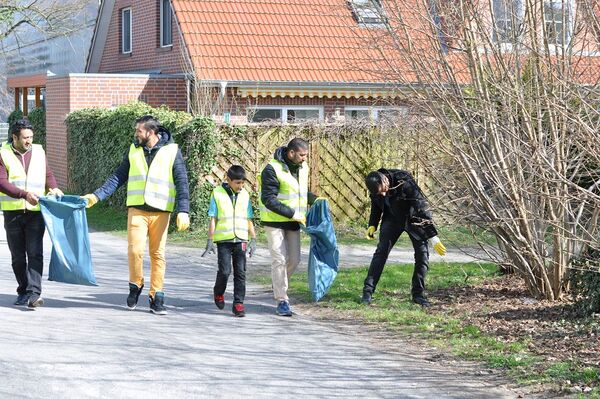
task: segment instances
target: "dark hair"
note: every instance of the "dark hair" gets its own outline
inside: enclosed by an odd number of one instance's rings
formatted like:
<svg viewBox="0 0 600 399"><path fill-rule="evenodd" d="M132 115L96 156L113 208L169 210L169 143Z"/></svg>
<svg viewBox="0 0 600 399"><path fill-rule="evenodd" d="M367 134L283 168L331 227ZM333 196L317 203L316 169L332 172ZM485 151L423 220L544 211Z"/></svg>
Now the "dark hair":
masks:
<svg viewBox="0 0 600 399"><path fill-rule="evenodd" d="M297 151L301 149L306 151L309 147L308 142L301 138L294 138L288 143L287 148L287 150L290 150Z"/></svg>
<svg viewBox="0 0 600 399"><path fill-rule="evenodd" d="M20 136L20 132L25 129L29 129L33 131L33 127L29 121L28 119L18 119L11 128L11 136L9 137L9 141L12 142L12 135Z"/></svg>
<svg viewBox="0 0 600 399"><path fill-rule="evenodd" d="M373 171L368 174L365 178L365 183L367 188L372 195L376 195L378 192L383 182L383 174L377 171Z"/></svg>
<svg viewBox="0 0 600 399"><path fill-rule="evenodd" d="M136 120L135 124L142 123L145 129L153 131L154 133L158 133L161 126L161 125L158 119L151 115L144 115Z"/></svg>
<svg viewBox="0 0 600 399"><path fill-rule="evenodd" d="M227 173L227 177L231 180L245 180L246 178L246 173L243 167L239 165L233 165L228 169Z"/></svg>

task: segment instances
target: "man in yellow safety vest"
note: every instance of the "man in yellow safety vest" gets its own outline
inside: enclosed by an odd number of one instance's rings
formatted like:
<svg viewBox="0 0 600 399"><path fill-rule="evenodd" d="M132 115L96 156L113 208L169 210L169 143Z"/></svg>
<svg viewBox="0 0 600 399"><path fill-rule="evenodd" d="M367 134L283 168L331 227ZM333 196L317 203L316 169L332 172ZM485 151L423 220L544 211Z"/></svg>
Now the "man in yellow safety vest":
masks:
<svg viewBox="0 0 600 399"><path fill-rule="evenodd" d="M129 292L126 303L129 310L136 309L138 300L144 286L143 258L147 237L149 240L149 248L151 263L149 298L151 312L160 315L166 314L163 286L166 268L165 249L170 216L177 204L177 229L184 232L189 226L189 193L187 171L182 155L170 132L160 125L159 121L150 114L137 119L135 127L135 142L130 146L121 163L103 185L93 193L84 196L88 201L88 208L111 195L119 187L127 182L128 230Z"/></svg>
<svg viewBox="0 0 600 399"><path fill-rule="evenodd" d="M41 284L43 269L43 238L45 230L45 224L40 210L39 197L44 196L47 187L51 195L63 196L62 190L58 189L53 173L48 167L43 147L38 144L32 144L34 134L32 126L26 118L18 121L12 126L10 140L2 144L0 151L0 208L3 212L4 226L11 255L12 268L18 284L15 305L20 306L28 305L31 309L41 306L44 302L41 296Z"/></svg>
<svg viewBox="0 0 600 399"><path fill-rule="evenodd" d="M308 191L308 167L306 163L309 147L307 142L300 138L294 138L287 145L276 150L273 158L265 167L259 177L260 195L260 218L265 230L272 261L271 267L274 298L278 303L276 313L281 316L292 316L292 311L287 293L290 278L300 262L300 225L305 225L307 206L314 203L317 198L314 194Z"/></svg>

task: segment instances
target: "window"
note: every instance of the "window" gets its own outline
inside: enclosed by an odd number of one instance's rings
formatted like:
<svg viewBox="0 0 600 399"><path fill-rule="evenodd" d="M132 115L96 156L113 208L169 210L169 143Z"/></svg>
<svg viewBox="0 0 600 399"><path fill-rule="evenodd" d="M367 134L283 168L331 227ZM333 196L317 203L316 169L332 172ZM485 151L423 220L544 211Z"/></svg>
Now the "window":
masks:
<svg viewBox="0 0 600 399"><path fill-rule="evenodd" d="M269 106L260 106L249 110L249 122L256 123L272 121L273 122L293 124L314 121L323 121L323 108L315 106L287 106L283 107Z"/></svg>
<svg viewBox="0 0 600 399"><path fill-rule="evenodd" d="M345 112L345 118L346 122L352 121L367 120L382 122L392 122L399 118L407 115L408 111L407 107L346 107Z"/></svg>
<svg viewBox="0 0 600 399"><path fill-rule="evenodd" d="M358 23L367 26L383 26L385 23L385 18L380 0L350 0L349 3L353 12L354 17Z"/></svg>
<svg viewBox="0 0 600 399"><path fill-rule="evenodd" d="M172 46L173 43L172 38L172 12L170 0L160 0L160 46L165 47Z"/></svg>
<svg viewBox="0 0 600 399"><path fill-rule="evenodd" d="M546 34L547 39L549 44L558 46L566 44L570 41L569 0L552 0L548 1L544 1L544 15Z"/></svg>
<svg viewBox="0 0 600 399"><path fill-rule="evenodd" d="M519 35L520 26L523 19L523 0L494 0L493 2L494 24L493 37L496 42L513 44L516 42Z"/></svg>
<svg viewBox="0 0 600 399"><path fill-rule="evenodd" d="M132 49L132 21L131 8L126 8L121 10L121 50L123 54L131 53Z"/></svg>

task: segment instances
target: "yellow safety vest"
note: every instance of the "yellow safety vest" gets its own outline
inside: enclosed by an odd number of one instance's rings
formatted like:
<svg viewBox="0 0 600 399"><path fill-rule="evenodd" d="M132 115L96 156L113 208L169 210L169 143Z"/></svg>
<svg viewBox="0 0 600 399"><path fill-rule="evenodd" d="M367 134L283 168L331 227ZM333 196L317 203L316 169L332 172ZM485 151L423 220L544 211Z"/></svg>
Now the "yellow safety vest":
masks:
<svg viewBox="0 0 600 399"><path fill-rule="evenodd" d="M248 240L248 210L250 197L247 191L243 188L237 195L235 205L232 203L231 198L225 189L221 186L214 188L212 195L217 205L217 212L216 225L212 241L216 242L235 239L236 237L243 240Z"/></svg>
<svg viewBox="0 0 600 399"><path fill-rule="evenodd" d="M269 163L275 171L279 184L279 190L277 198L280 202L291 208L296 212L305 214L307 210L308 192L308 168L304 162L299 169L299 178L298 180L292 175L287 166L277 160L273 159ZM259 199L260 217L261 221L270 222L288 222L293 220L272 211L265 207L261 200L259 194ZM262 191L262 183L260 175L258 176L260 190Z"/></svg>
<svg viewBox="0 0 600 399"><path fill-rule="evenodd" d="M149 168L145 158L143 147L130 146L129 159L130 165L127 188L127 206L143 205L146 204L159 210L172 212L174 209L176 190L172 171L178 148L177 144L168 144L159 149Z"/></svg>
<svg viewBox="0 0 600 399"><path fill-rule="evenodd" d="M28 173L25 172L24 166L14 153L11 143L5 142L0 149L0 155L5 166L8 172L8 181L23 190L32 192L39 197L45 195L46 177L46 161L45 152L42 146L38 144L33 144L31 157L28 169ZM17 199L0 192L0 209L3 211L23 210L40 211L40 205L33 206L24 199Z"/></svg>

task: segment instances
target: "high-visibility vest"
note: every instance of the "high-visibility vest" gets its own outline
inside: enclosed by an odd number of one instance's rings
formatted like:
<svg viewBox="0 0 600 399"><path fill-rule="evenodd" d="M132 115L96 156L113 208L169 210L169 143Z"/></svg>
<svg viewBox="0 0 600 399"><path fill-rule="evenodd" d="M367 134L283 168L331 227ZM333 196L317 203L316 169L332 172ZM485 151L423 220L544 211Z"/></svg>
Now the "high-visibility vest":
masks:
<svg viewBox="0 0 600 399"><path fill-rule="evenodd" d="M36 194L39 198L45 194L46 178L46 161L45 152L42 146L38 144L32 144L32 152L27 174L25 171L24 166L14 153L11 143L5 142L0 149L0 155L5 166L8 172L8 181L21 189ZM40 211L40 205L31 205L24 199L17 199L0 192L0 209L4 211L23 210Z"/></svg>
<svg viewBox="0 0 600 399"><path fill-rule="evenodd" d="M213 239L214 242L229 240L237 238L244 240L248 240L248 210L250 197L247 191L243 189L237 194L237 198L234 205L227 191L221 186L214 189L212 194L217 206L217 213L216 224Z"/></svg>
<svg viewBox="0 0 600 399"><path fill-rule="evenodd" d="M298 180L290 173L288 166L277 160L273 159L269 163L275 171L279 184L279 191L276 198L282 203L293 209L296 212L305 214L307 210L308 176L308 168L305 163L300 166ZM274 212L265 207L259 197L260 219L266 222L287 222L292 221L292 219ZM259 186L262 192L262 182L259 174Z"/></svg>
<svg viewBox="0 0 600 399"><path fill-rule="evenodd" d="M174 209L176 190L172 171L178 148L177 144L172 144L168 144L159 149L153 160L149 168L146 161L143 148L131 145L129 153L129 159L130 165L127 188L127 206L143 205L146 204L159 210L172 212Z"/></svg>

